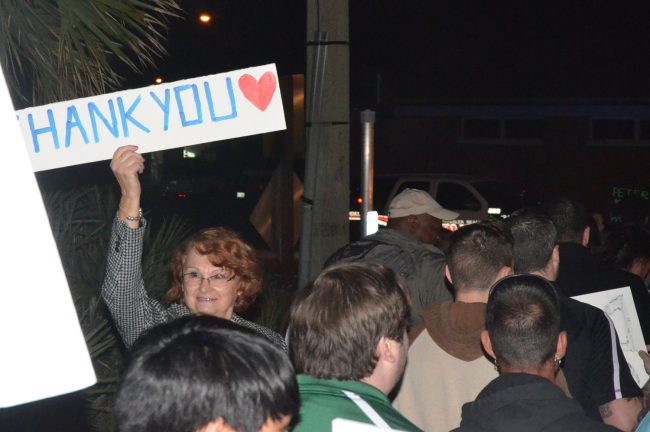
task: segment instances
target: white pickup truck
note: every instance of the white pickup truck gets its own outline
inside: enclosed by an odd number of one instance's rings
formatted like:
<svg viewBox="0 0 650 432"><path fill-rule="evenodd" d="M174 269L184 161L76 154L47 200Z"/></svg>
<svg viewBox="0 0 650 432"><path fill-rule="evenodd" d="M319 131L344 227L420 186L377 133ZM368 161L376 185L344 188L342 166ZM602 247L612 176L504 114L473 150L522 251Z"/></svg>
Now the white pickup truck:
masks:
<svg viewBox="0 0 650 432"><path fill-rule="evenodd" d="M505 183L491 179L451 174L401 174L399 175L379 175L374 178L374 206L380 215L380 224L385 225L388 213L388 205L394 196L406 188L413 188L427 191L433 197L444 207L459 212L458 220L444 221L443 226L452 231L466 224L495 217L505 217L515 210L523 205L523 192ZM350 220L358 219L359 211L350 213Z"/></svg>

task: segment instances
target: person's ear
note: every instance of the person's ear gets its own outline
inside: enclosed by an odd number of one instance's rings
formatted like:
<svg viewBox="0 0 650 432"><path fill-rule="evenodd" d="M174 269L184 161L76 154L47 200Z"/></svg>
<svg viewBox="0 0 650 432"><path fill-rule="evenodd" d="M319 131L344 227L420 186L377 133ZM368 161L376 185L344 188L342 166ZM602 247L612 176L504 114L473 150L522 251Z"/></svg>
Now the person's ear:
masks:
<svg viewBox="0 0 650 432"><path fill-rule="evenodd" d="M567 344L567 335L566 331L562 331L559 333L558 340L556 350L556 356L558 359L562 359L566 354Z"/></svg>
<svg viewBox="0 0 650 432"><path fill-rule="evenodd" d="M553 249L551 258L553 265L559 268L560 263L560 259L559 246L557 245L555 245Z"/></svg>
<svg viewBox="0 0 650 432"><path fill-rule="evenodd" d="M450 274L449 267L446 263L445 266L445 275L448 281L453 285L453 281L451 276Z"/></svg>
<svg viewBox="0 0 650 432"><path fill-rule="evenodd" d="M555 279L556 279L559 272L560 265L560 261L559 246L555 245L552 252L550 263L550 267L551 274L548 276L552 276L554 280Z"/></svg>
<svg viewBox="0 0 650 432"><path fill-rule="evenodd" d="M377 350L378 358L391 363L395 363L397 360L397 354L393 346L396 342L386 337L382 337L378 343Z"/></svg>
<svg viewBox="0 0 650 432"><path fill-rule="evenodd" d="M481 333L481 342L485 351L494 359L496 358L492 347L491 342L488 331L484 329Z"/></svg>
<svg viewBox="0 0 650 432"><path fill-rule="evenodd" d="M509 266L503 266L498 272L495 278L492 283L493 284L505 277L510 275L513 274L513 268Z"/></svg>
<svg viewBox="0 0 650 432"><path fill-rule="evenodd" d="M588 245L590 237L590 227L588 226L586 226L582 234L581 244L586 247Z"/></svg>

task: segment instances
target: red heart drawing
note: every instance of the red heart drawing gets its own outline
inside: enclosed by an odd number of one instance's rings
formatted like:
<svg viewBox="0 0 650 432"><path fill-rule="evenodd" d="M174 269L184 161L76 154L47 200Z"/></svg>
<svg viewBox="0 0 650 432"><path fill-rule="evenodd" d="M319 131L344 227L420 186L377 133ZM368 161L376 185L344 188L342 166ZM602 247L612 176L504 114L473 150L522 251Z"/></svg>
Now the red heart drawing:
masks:
<svg viewBox="0 0 650 432"><path fill-rule="evenodd" d="M270 72L265 72L259 80L248 74L244 74L239 78L238 83L240 89L245 97L255 106L262 111L265 111L271 101L272 98L275 91L277 82L274 74Z"/></svg>

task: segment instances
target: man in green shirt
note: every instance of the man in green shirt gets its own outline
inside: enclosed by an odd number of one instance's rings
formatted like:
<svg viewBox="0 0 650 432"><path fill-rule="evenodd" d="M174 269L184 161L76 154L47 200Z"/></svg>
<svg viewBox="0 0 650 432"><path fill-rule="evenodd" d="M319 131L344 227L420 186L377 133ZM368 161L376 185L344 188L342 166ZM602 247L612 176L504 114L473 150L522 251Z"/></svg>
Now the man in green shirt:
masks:
<svg viewBox="0 0 650 432"><path fill-rule="evenodd" d="M293 431L330 432L333 419L341 418L374 425L380 428L407 431L421 431L392 407L387 396L400 379L405 367L408 345L406 334L410 312L408 289L403 280L388 268L378 264L362 263L343 263L326 269L292 307L289 335L289 352L297 372L301 404L300 421Z"/></svg>

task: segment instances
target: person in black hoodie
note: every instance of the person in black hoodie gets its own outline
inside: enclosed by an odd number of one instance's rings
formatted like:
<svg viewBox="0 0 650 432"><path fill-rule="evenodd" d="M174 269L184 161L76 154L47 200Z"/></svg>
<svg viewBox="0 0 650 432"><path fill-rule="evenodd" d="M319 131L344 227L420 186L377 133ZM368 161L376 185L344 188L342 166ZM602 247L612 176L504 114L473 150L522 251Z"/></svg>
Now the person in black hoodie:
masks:
<svg viewBox="0 0 650 432"><path fill-rule="evenodd" d="M645 342L650 345L650 296L642 279L633 273L610 266L597 260L590 252L587 247L591 233L589 224L591 217L584 205L578 202L566 199L558 199L548 203L544 206L558 231L560 266L557 278L557 284L566 296L572 297L590 293L629 286L634 301Z"/></svg>
<svg viewBox="0 0 650 432"><path fill-rule="evenodd" d="M566 396L554 382L560 363L566 352L567 342L566 332L560 331L560 311L558 297L553 286L543 278L533 275L514 275L502 279L492 287L487 305L486 326L481 338L484 349L493 358L500 375L482 390L474 401L463 405L461 425L455 432L512 431L524 432L581 431L597 432L618 430L587 417L579 404Z"/></svg>
<svg viewBox="0 0 650 432"><path fill-rule="evenodd" d="M620 345L616 331L602 310L568 297L554 283L562 263L559 256L558 235L554 223L542 208L524 208L515 212L505 222L514 240L513 253L513 269L515 274L532 274L543 277L555 286L560 305L561 329L566 331L568 348L561 369L566 377L571 397L580 403L586 415L594 419L616 427L623 431L633 431L636 427L638 415L642 408L640 397L643 393L633 378Z"/></svg>

